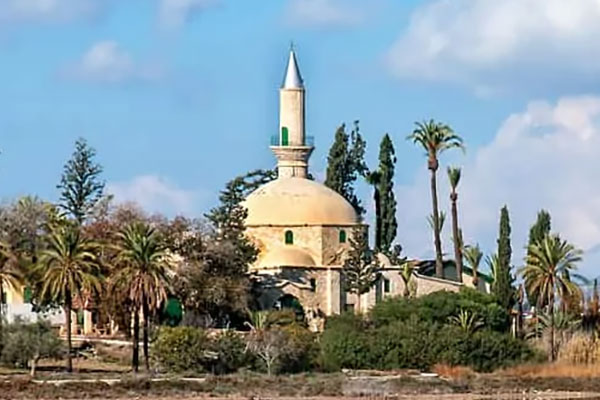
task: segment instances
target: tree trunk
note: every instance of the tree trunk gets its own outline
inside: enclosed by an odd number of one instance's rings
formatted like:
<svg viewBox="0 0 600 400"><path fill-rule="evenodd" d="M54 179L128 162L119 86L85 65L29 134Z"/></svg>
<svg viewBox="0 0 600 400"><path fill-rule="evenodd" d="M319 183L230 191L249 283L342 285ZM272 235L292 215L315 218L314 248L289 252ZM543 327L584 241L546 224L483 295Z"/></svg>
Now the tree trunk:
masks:
<svg viewBox="0 0 600 400"><path fill-rule="evenodd" d="M452 209L452 217L454 246L455 258L456 269L458 282L463 282L462 275L463 270L462 255L458 222L457 201L457 196L455 192L451 193Z"/></svg>
<svg viewBox="0 0 600 400"><path fill-rule="evenodd" d="M380 193L379 188L374 184L374 192L375 214L375 248L377 251L381 251L382 237L382 225L381 214Z"/></svg>
<svg viewBox="0 0 600 400"><path fill-rule="evenodd" d="M3 327L4 317L4 304L5 306L4 298L3 282L0 278L0 353L1 355L4 345L3 331L4 325Z"/></svg>
<svg viewBox="0 0 600 400"><path fill-rule="evenodd" d="M138 307L134 307L133 314L133 341L132 362L132 366L133 372L137 373L139 369L139 311Z"/></svg>
<svg viewBox="0 0 600 400"><path fill-rule="evenodd" d="M437 167L435 168L430 168L431 174L431 184L432 204L434 232L434 240L436 256L436 276L439 278L444 278L442 255L440 232L439 219L436 176Z"/></svg>
<svg viewBox="0 0 600 400"><path fill-rule="evenodd" d="M149 361L149 320L149 311L147 302L144 296L143 311L143 344L144 362L146 371L149 372L150 368Z"/></svg>
<svg viewBox="0 0 600 400"><path fill-rule="evenodd" d="M549 303L550 325L550 362L554 362L556 358L555 345L555 326L554 303L554 297L553 288L549 295Z"/></svg>
<svg viewBox="0 0 600 400"><path fill-rule="evenodd" d="M72 343L71 320L71 312L72 308L71 304L72 300L70 290L66 290L65 295L66 296L65 301L66 322L67 344L67 351L66 366L67 372L72 373Z"/></svg>
<svg viewBox="0 0 600 400"><path fill-rule="evenodd" d="M36 373L37 363L39 359L39 355L35 355L30 361L30 374L31 378L34 378Z"/></svg>

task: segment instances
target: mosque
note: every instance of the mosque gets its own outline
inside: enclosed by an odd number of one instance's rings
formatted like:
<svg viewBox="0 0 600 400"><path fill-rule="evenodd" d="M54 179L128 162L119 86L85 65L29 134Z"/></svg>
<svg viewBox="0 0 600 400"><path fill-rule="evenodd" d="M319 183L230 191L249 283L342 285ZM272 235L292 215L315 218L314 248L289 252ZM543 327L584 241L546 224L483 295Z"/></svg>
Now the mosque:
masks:
<svg viewBox="0 0 600 400"><path fill-rule="evenodd" d="M261 308L268 309L293 305L300 306L306 316L318 326L324 316L340 313L345 310L354 310L355 304L360 304L363 313L386 296L396 296L404 294L404 284L400 274L400 267L392 265L384 255L378 255L382 269L380 277L374 287L357 302L356 295L344 292L342 269L345 256L349 248L349 237L357 227L367 229L360 221L352 206L341 195L309 177L308 169L310 156L314 149L312 141L305 133L305 108L306 90L299 68L295 52L292 48L280 90L279 134L270 146L277 160L278 178L260 187L248 196L244 204L248 212L246 223L247 234L259 249L259 257L250 270L262 285L263 291L259 300ZM439 290L457 291L463 284L450 280L436 278L417 272L413 277L410 290L417 296ZM465 276L464 283L468 284L473 280Z"/></svg>

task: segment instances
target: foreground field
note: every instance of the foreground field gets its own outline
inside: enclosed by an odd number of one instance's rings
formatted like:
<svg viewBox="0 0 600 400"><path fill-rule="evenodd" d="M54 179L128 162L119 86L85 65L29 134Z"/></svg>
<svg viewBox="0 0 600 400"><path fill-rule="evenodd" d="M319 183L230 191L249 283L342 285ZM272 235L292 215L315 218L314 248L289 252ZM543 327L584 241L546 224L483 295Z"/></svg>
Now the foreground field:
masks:
<svg viewBox="0 0 600 400"><path fill-rule="evenodd" d="M271 377L254 373L242 373L223 376L203 375L198 376L166 375L134 375L122 369L104 370L101 364L77 363L80 372L69 375L46 368L35 380L15 371L6 371L0 384L0 399L127 399L142 398L165 399L226 398L312 398L316 399L374 397L449 400L495 398L551 398L555 399L586 398L600 398L600 370L596 368L555 365L524 366L491 374L477 374L465 368L453 368L441 366L435 369L440 375L423 375L413 371L380 372L370 371L348 371L332 374L302 374Z"/></svg>

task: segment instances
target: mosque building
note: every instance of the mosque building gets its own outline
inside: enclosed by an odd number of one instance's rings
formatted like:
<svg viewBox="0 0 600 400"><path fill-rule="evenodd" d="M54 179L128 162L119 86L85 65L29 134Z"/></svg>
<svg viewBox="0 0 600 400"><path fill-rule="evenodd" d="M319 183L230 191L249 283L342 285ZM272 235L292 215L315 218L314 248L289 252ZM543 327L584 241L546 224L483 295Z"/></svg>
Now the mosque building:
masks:
<svg viewBox="0 0 600 400"><path fill-rule="evenodd" d="M368 229L360 221L352 205L336 192L311 178L308 172L309 160L314 149L311 138L306 136L305 121L306 90L298 65L296 54L292 48L280 90L279 133L271 148L277 160L278 178L260 187L248 196L244 204L248 212L246 221L247 233L259 250L258 260L251 266L251 271L260 281L264 290L259 300L261 307L265 309L295 305L300 306L308 318L318 321L323 317L351 309L358 303L364 312L386 296L395 296L404 294L404 286L398 266L393 266L385 256L379 255L382 272L377 284L357 302L356 295L345 293L341 268L350 245L349 239L355 228ZM411 289L416 296L438 290L458 290L462 284L449 280L444 280L416 273L412 280L414 285ZM465 282L473 280L466 277Z"/></svg>

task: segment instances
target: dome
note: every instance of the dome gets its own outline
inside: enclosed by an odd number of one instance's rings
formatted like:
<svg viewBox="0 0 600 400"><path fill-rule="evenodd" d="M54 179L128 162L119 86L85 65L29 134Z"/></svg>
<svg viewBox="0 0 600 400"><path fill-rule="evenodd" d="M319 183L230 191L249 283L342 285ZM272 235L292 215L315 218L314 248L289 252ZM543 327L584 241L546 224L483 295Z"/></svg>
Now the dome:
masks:
<svg viewBox="0 0 600 400"><path fill-rule="evenodd" d="M340 194L317 182L302 178L293 177L289 178L279 178L262 186L249 195L244 203L248 211L246 226L254 226L275 225L282 226L305 225L354 225L358 223L356 214L353 207Z"/></svg>
<svg viewBox="0 0 600 400"><path fill-rule="evenodd" d="M268 252L256 263L262 267L295 267L316 266L315 262L309 253L303 250L292 247L279 247Z"/></svg>

